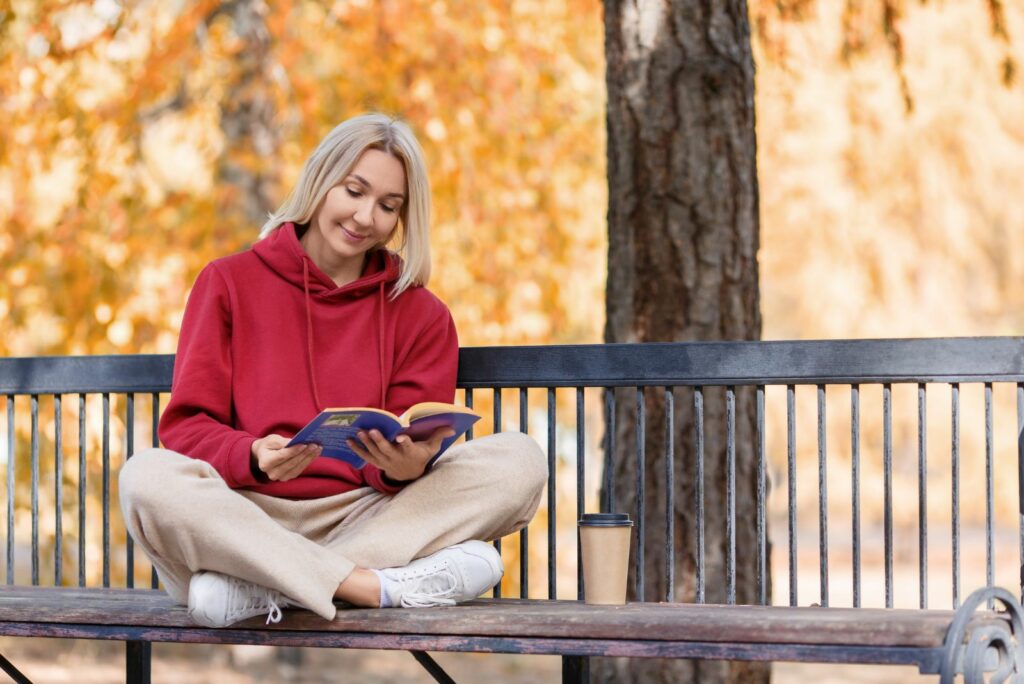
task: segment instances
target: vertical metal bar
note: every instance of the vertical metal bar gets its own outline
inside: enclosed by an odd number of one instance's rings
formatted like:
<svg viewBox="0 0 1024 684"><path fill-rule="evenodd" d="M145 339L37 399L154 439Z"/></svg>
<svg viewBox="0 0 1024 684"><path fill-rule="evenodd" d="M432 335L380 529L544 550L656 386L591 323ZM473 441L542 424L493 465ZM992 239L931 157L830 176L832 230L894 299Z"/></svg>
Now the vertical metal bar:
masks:
<svg viewBox="0 0 1024 684"><path fill-rule="evenodd" d="M646 460L645 447L646 441L645 392L643 387L636 387L636 427L635 431L636 439L636 512L637 518L636 589L637 600L644 601L646 596L645 589L645 567L646 563L645 544L645 480Z"/></svg>
<svg viewBox="0 0 1024 684"><path fill-rule="evenodd" d="M548 466L549 473L547 494L548 500L548 599L557 599L556 574L556 523L557 519L556 510L556 465L556 393L555 388L548 388L547 444Z"/></svg>
<svg viewBox="0 0 1024 684"><path fill-rule="evenodd" d="M1018 529L1019 567L1021 568L1020 595L1021 602L1024 603L1024 383L1017 383L1016 389L1017 407L1017 455L1018 461L1017 465L1018 485Z"/></svg>
<svg viewBox="0 0 1024 684"><path fill-rule="evenodd" d="M829 603L828 578L828 498L827 485L826 402L826 387L820 383L817 388L818 412L818 481L819 489L819 560L820 582L820 598L821 606L828 607Z"/></svg>
<svg viewBox="0 0 1024 684"><path fill-rule="evenodd" d="M520 563L520 598L529 598L529 541L528 534L530 525L524 525L519 533L520 541L519 559ZM528 388L523 387L519 392L519 431L528 435Z"/></svg>
<svg viewBox="0 0 1024 684"><path fill-rule="evenodd" d="M109 497L110 481L110 397L109 393L103 393L102 462L102 513L103 587L110 587L110 501Z"/></svg>
<svg viewBox="0 0 1024 684"><path fill-rule="evenodd" d="M86 583L86 562L85 558L86 544L86 485L87 475L86 452L86 395L83 393L78 395L79 399L78 426L79 461L78 496L78 554L79 586L84 587Z"/></svg>
<svg viewBox="0 0 1024 684"><path fill-rule="evenodd" d="M959 383L952 383L952 464L952 544L953 606L956 610L960 604L960 510L959 503L960 455L960 418L959 395Z"/></svg>
<svg viewBox="0 0 1024 684"><path fill-rule="evenodd" d="M466 407L472 409L474 397L472 388L467 388L464 390L465 394L465 403ZM474 431L473 425L466 432L466 441L469 441L473 439Z"/></svg>
<svg viewBox="0 0 1024 684"><path fill-rule="evenodd" d="M761 385L756 387L757 435L757 563L758 600L760 605L767 605L768 599L767 565L768 561L767 552L766 498L767 492L765 416L765 387Z"/></svg>
<svg viewBox="0 0 1024 684"><path fill-rule="evenodd" d="M927 608L928 599L927 594L927 560L928 556L927 539L927 386L923 383L918 383L918 465L919 526L919 607L923 610Z"/></svg>
<svg viewBox="0 0 1024 684"><path fill-rule="evenodd" d="M666 431L665 436L666 450L665 457L666 499L665 524L666 534L665 547L666 569L666 585L665 602L671 602L675 599L674 584L675 554L674 546L675 496L674 474L675 464L674 443L675 439L674 416L674 391L672 387L665 387L665 419Z"/></svg>
<svg viewBox="0 0 1024 684"><path fill-rule="evenodd" d="M6 547L6 583L10 585L14 583L14 550L15 546L14 527L15 479L16 458L14 449L15 443L14 437L15 427L15 395L6 395L7 438L7 524Z"/></svg>
<svg viewBox="0 0 1024 684"><path fill-rule="evenodd" d="M39 436L38 395L34 394L31 397L31 533L31 560L32 586L39 585L39 531L38 526L39 506Z"/></svg>
<svg viewBox="0 0 1024 684"><path fill-rule="evenodd" d="M151 684L151 664L152 646L151 642L130 640L125 642L126 648L126 684Z"/></svg>
<svg viewBox="0 0 1024 684"><path fill-rule="evenodd" d="M585 656L562 656L562 684L584 684L590 682L589 665L589 658Z"/></svg>
<svg viewBox="0 0 1024 684"><path fill-rule="evenodd" d="M576 387L576 520L581 520L585 510L585 396L583 387ZM583 600L582 551L577 541L577 600Z"/></svg>
<svg viewBox="0 0 1024 684"><path fill-rule="evenodd" d="M860 496L860 418L859 385L853 384L851 388L851 439L852 455L851 459L852 499L852 542L853 564L853 607L861 607L861 545Z"/></svg>
<svg viewBox="0 0 1024 684"><path fill-rule="evenodd" d="M993 459L994 454L993 429L992 383L985 383L986 447L985 454L986 466L986 586L990 587L994 586L994 559L993 536L994 504L994 482ZM991 597L988 602L988 609L992 611L993 603Z"/></svg>
<svg viewBox="0 0 1024 684"><path fill-rule="evenodd" d="M160 414L160 394L155 392L151 394L151 445L154 449L159 447L158 427ZM150 585L153 590L159 588L159 580L157 570L155 566L151 566L151 580Z"/></svg>
<svg viewBox="0 0 1024 684"><path fill-rule="evenodd" d="M614 454L616 442L615 436L616 408L616 400L613 388L605 388L604 392L606 428L606 443L603 473L603 493L602 512L612 512L614 504Z"/></svg>
<svg viewBox="0 0 1024 684"><path fill-rule="evenodd" d="M126 426L125 449L125 463L133 455L134 451L135 396L135 393L129 392L126 396ZM133 541L130 535L126 535L126 584L127 588L134 588L134 550Z"/></svg>
<svg viewBox="0 0 1024 684"><path fill-rule="evenodd" d="M500 388L493 388L492 392L493 402L492 407L493 433L497 434L502 431L502 396ZM493 598L501 598L501 581L493 588ZM501 553L502 539L497 539L492 543L500 555Z"/></svg>
<svg viewBox="0 0 1024 684"><path fill-rule="evenodd" d="M492 388L492 411L493 433L497 434L501 432L503 428L502 411L502 393L501 388Z"/></svg>
<svg viewBox="0 0 1024 684"><path fill-rule="evenodd" d="M788 478L788 500L789 570L789 584L790 606L796 606L798 601L797 586L797 563L796 468L795 460L796 456L795 403L795 385L787 385L787 456Z"/></svg>
<svg viewBox="0 0 1024 684"><path fill-rule="evenodd" d="M699 605L705 602L705 539L704 498L704 430L703 387L696 387L694 397L696 442L695 451L696 472L695 477L696 494L695 498L697 531L696 538L697 575L696 582L696 601Z"/></svg>
<svg viewBox="0 0 1024 684"><path fill-rule="evenodd" d="M151 448L158 448L160 446L158 433L160 413L160 394L155 392L151 394Z"/></svg>
<svg viewBox="0 0 1024 684"><path fill-rule="evenodd" d="M62 398L60 394L54 394L54 475L55 529L54 568L55 586L62 586L62 539L63 535L62 524L63 496L62 498L63 462L62 417Z"/></svg>
<svg viewBox="0 0 1024 684"><path fill-rule="evenodd" d="M883 450L884 506L885 604L887 608L893 607L893 524L892 501L892 429L891 406L891 384L883 384Z"/></svg>
<svg viewBox="0 0 1024 684"><path fill-rule="evenodd" d="M736 505L735 501L736 469L735 443L736 409L735 388L729 385L726 392L727 424L726 475L726 535L727 539L726 558L727 588L727 605L736 604Z"/></svg>

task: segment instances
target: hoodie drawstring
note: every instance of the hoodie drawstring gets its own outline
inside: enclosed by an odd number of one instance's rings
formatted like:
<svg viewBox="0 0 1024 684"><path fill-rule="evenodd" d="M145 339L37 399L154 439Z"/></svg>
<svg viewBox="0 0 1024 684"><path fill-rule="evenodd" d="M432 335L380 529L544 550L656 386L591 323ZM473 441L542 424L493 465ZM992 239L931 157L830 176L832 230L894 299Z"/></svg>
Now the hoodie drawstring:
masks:
<svg viewBox="0 0 1024 684"><path fill-rule="evenodd" d="M303 277L305 308L307 328L307 365L309 373L312 392L316 408L318 412L324 409L319 396L316 378L314 355L313 326L311 308L311 299L309 287L309 261L307 256L302 259L303 267Z"/></svg>
<svg viewBox="0 0 1024 684"><path fill-rule="evenodd" d="M387 388L385 380L384 357L384 318L385 296L385 284L382 280L379 286L379 294L378 301L379 305L378 326L378 350L380 381L380 408L387 411L386 400L386 392Z"/></svg>
<svg viewBox="0 0 1024 684"><path fill-rule="evenodd" d="M306 323L307 351L307 365L313 397L317 411L323 411L325 407L320 399L316 377L314 354L314 338L311 299L309 283L309 258L305 256L302 260L303 266L303 280ZM387 386L385 377L384 356L384 338L385 328L384 324L385 306L385 284L383 280L379 285L378 292L378 337L377 341L378 351L378 361L380 384L380 401L379 408L386 410L386 398Z"/></svg>

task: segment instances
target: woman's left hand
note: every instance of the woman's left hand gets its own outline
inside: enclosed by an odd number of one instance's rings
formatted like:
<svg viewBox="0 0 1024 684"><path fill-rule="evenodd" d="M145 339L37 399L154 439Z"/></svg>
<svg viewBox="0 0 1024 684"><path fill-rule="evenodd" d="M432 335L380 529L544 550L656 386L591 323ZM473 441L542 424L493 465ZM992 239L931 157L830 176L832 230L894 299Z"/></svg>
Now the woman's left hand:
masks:
<svg viewBox="0 0 1024 684"><path fill-rule="evenodd" d="M454 435L454 430L444 426L434 431L425 441L414 441L406 435L399 435L394 442L389 442L378 430L362 431L358 433L359 440L350 439L346 442L352 450L367 462L379 468L390 480L405 481L417 479L424 473L427 464L439 450L443 440Z"/></svg>

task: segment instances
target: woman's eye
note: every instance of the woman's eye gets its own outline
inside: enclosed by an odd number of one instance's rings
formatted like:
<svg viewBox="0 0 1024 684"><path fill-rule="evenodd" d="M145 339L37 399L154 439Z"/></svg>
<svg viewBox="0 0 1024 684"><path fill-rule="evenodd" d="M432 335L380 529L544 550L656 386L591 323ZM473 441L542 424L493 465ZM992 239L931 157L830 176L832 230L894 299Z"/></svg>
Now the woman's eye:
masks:
<svg viewBox="0 0 1024 684"><path fill-rule="evenodd" d="M386 205L382 205L382 208L385 212L390 213L394 213L398 210L394 207Z"/></svg>
<svg viewBox="0 0 1024 684"><path fill-rule="evenodd" d="M357 198L361 197L362 193L357 190L350 188L346 188L346 190L350 197Z"/></svg>

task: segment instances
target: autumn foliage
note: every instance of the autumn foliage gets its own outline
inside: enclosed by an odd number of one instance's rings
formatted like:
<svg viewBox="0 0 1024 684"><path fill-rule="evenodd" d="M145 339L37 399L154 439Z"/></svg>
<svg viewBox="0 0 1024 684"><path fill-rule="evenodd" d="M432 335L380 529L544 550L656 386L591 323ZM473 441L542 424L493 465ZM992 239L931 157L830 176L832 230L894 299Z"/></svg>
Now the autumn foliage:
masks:
<svg viewBox="0 0 1024 684"><path fill-rule="evenodd" d="M0 164L0 257L5 275L0 283L0 355L173 351L186 294L196 273L208 260L250 245L266 213L280 202L305 158L326 131L350 115L370 110L398 114L410 122L426 149L435 199L433 289L451 304L465 343L592 341L599 332L603 275L603 77L600 8L598 2L276 2L200 3L127 5L108 0L93 3L15 2L0 10L0 89L4 120Z"/></svg>

